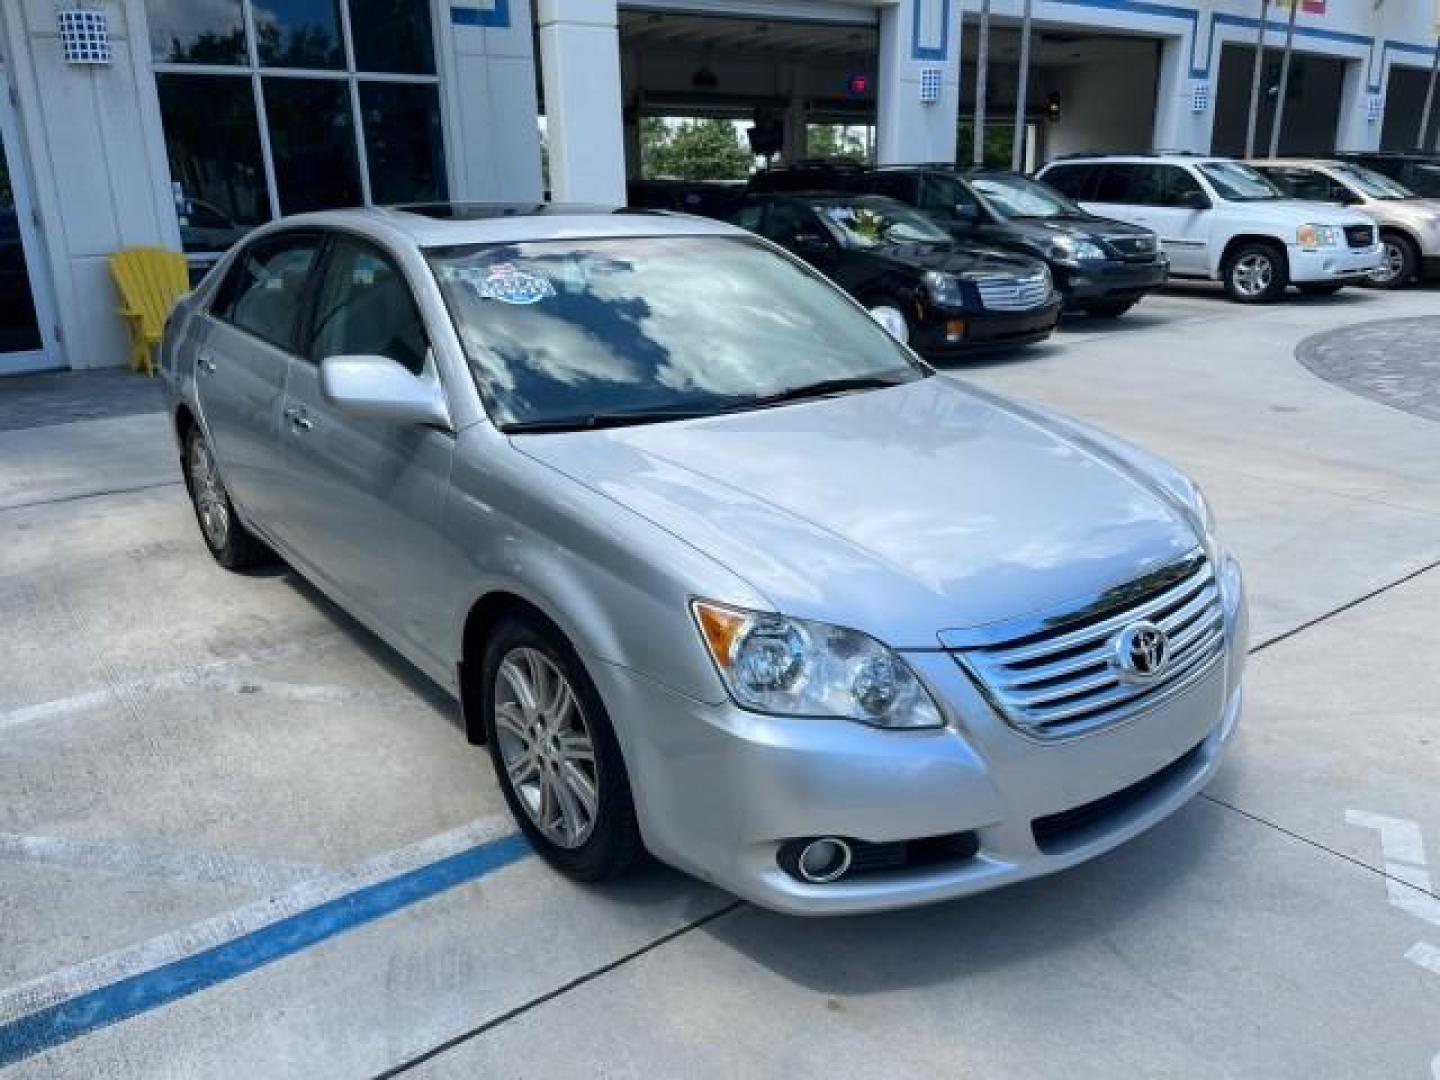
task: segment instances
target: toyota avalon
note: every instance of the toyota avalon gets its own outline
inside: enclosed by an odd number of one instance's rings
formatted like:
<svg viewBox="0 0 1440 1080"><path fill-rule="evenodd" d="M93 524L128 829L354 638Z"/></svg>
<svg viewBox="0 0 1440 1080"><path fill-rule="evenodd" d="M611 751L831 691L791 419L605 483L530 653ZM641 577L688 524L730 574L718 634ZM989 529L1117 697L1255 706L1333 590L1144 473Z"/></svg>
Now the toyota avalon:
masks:
<svg viewBox="0 0 1440 1080"><path fill-rule="evenodd" d="M882 909L954 897L1055 871L1106 851L1171 814L1212 776L1239 717L1247 629L1241 576L1198 489L1178 471L1120 439L933 372L838 288L769 242L725 224L690 218L555 208L444 207L326 212L274 222L236 246L175 311L162 348L169 409L202 539L222 566L239 569L276 553L458 699L470 741L488 746L501 792L533 848L558 870L587 882L620 875L645 852L770 908L812 915Z"/></svg>

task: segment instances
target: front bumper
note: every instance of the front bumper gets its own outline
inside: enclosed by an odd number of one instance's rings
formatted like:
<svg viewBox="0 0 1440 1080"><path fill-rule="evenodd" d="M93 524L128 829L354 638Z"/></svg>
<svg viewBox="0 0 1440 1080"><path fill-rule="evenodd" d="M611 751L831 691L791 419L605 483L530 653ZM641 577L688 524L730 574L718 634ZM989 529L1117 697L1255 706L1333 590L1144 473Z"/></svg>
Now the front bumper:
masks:
<svg viewBox="0 0 1440 1080"><path fill-rule="evenodd" d="M1099 855L1162 820L1199 791L1214 773L1238 719L1248 630L1240 574L1231 562L1225 576L1226 655L1204 678L1180 697L1114 725L1075 738L1039 743L1019 733L995 714L949 652L928 651L905 654L947 714L947 727L929 731L884 731L841 720L770 717L687 699L625 669L597 663L592 672L615 718L646 844L657 857L765 907L796 914L840 914L897 908L962 896L1053 872ZM805 884L780 869L776 854L785 840L831 835L875 844L974 832L979 851L950 864L898 869L820 885ZM1065 834L1037 841L1036 820L1090 806L1126 790L1141 793L1108 806Z"/></svg>
<svg viewBox="0 0 1440 1080"><path fill-rule="evenodd" d="M927 310L922 321L914 328L910 344L922 356L940 358L1028 344L1044 340L1054 331L1064 302L1057 291L1040 307L1024 311L961 310L932 307ZM949 324L955 320L964 321L964 331L959 340L952 340L947 332Z"/></svg>
<svg viewBox="0 0 1440 1080"><path fill-rule="evenodd" d="M1056 287L1065 297L1070 307L1081 307L1086 302L1136 299L1166 283L1169 275L1169 264L1167 259L1163 255L1149 262L1132 262L1117 260L1099 261L1076 267L1051 266Z"/></svg>
<svg viewBox="0 0 1440 1080"><path fill-rule="evenodd" d="M1372 247L1360 249L1341 248L1314 250L1306 250L1292 244L1289 249L1290 277L1293 283L1319 283L1363 281L1382 264L1384 248L1377 244Z"/></svg>

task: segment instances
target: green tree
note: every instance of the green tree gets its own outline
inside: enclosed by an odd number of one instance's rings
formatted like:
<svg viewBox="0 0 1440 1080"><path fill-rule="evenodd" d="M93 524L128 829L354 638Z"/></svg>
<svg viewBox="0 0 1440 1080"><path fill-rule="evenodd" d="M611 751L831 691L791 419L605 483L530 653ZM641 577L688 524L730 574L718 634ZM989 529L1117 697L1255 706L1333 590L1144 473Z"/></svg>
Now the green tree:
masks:
<svg viewBox="0 0 1440 1080"><path fill-rule="evenodd" d="M842 125L830 124L814 124L808 126L806 136L806 157L834 160L848 160L863 164L866 160L865 144Z"/></svg>
<svg viewBox="0 0 1440 1080"><path fill-rule="evenodd" d="M659 117L644 117L641 122L642 167L646 176L692 180L739 180L748 176L752 166L752 155L742 144L733 123L722 119L689 120L670 127Z"/></svg>

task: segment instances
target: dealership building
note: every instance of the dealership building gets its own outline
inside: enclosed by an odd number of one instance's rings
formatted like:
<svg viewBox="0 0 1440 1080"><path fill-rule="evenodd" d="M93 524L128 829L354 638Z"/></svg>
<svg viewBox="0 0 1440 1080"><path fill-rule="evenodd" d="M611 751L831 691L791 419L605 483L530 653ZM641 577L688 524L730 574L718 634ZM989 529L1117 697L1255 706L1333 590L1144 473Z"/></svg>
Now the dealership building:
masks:
<svg viewBox="0 0 1440 1080"><path fill-rule="evenodd" d="M182 249L201 267L247 228L285 214L332 206L437 200L530 201L548 191L558 200L619 204L640 168L640 120L650 116L761 120L782 134L783 158L803 157L815 125L861 125L881 163L955 160L958 128L974 111L978 0L246 0L3 0L0 9L0 134L0 373L120 364L128 354L106 257L137 244ZM1034 29L1022 137L1030 165L1073 152L1164 149L1238 154L1243 148L1261 0L1033 0ZM1300 0L1281 152L1414 147L1435 54L1436 0ZM988 113L992 125L1015 125L1022 0L993 0ZM1283 0L1271 5L1266 42L1276 68L1289 10ZM1277 98L1273 72L1262 97L1262 142Z"/></svg>

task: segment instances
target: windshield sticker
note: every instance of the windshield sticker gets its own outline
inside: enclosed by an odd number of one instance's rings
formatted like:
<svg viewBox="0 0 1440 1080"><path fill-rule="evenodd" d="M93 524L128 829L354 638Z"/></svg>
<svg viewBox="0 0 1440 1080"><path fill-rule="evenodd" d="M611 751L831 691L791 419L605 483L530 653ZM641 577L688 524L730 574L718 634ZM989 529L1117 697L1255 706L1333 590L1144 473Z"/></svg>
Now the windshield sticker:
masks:
<svg viewBox="0 0 1440 1080"><path fill-rule="evenodd" d="M511 305L530 305L555 296L557 291L547 279L524 271L509 263L498 263L488 267L452 267L446 269L446 279L467 283L480 298L496 300Z"/></svg>

